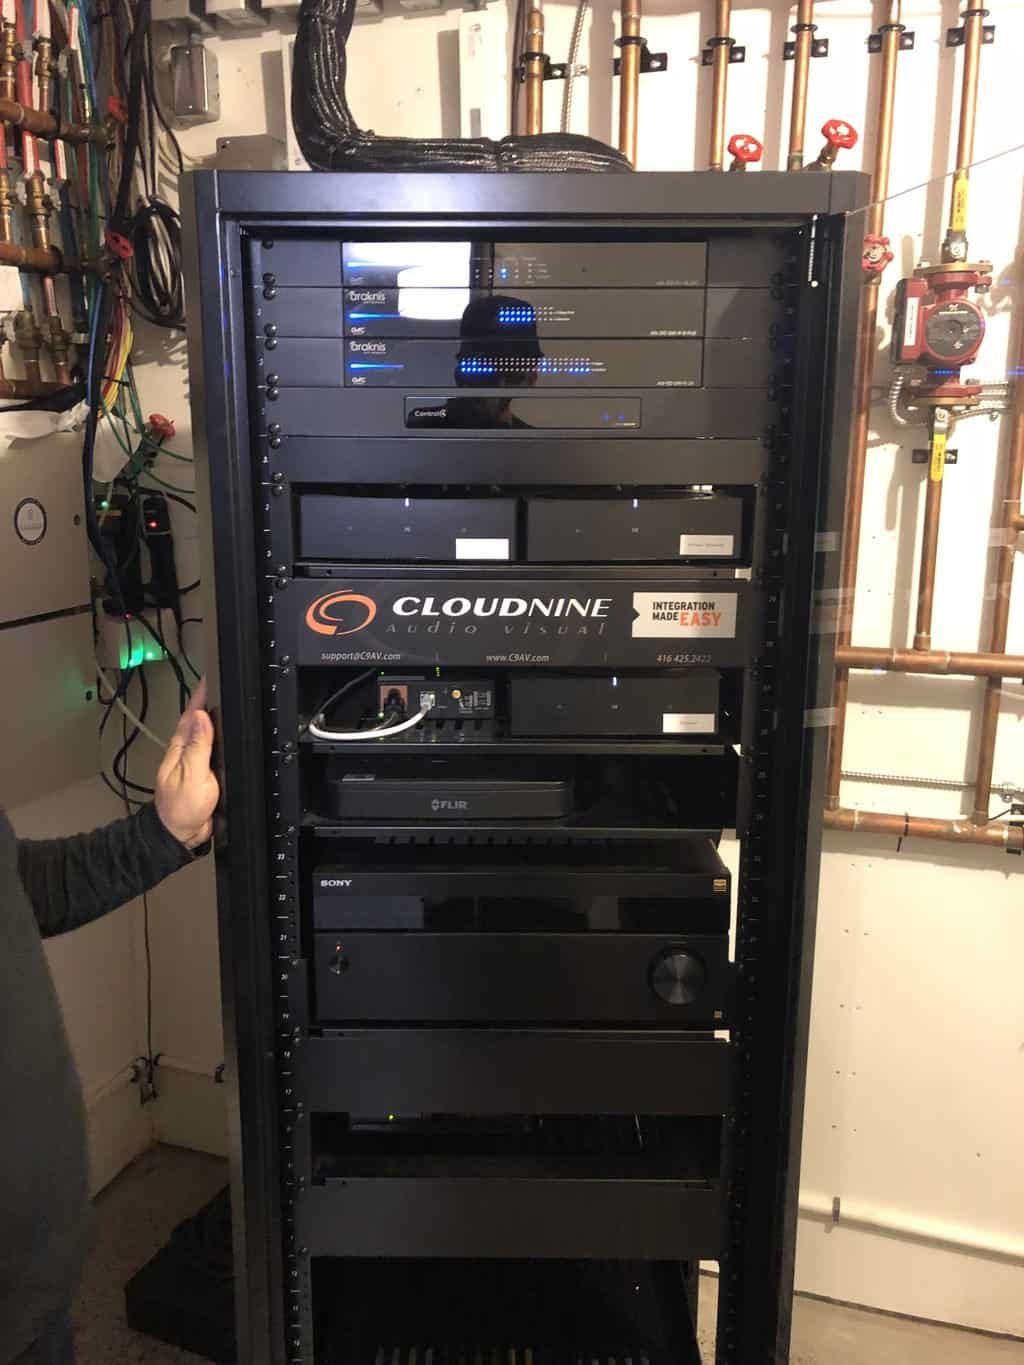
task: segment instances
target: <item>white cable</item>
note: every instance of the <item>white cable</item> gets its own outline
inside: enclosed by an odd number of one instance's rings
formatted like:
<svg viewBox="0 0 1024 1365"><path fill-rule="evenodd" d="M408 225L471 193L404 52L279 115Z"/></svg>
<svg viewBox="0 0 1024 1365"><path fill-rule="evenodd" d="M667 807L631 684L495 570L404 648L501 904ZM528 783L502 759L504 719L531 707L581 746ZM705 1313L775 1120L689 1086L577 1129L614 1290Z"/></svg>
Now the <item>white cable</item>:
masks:
<svg viewBox="0 0 1024 1365"><path fill-rule="evenodd" d="M117 693L117 689L97 661L96 666L97 674L111 694L111 698L133 725L162 750L166 750L167 742L153 731L132 712Z"/></svg>
<svg viewBox="0 0 1024 1365"><path fill-rule="evenodd" d="M561 117L561 132L566 133L571 132L575 86L584 26L591 0L579 0L573 25L563 93L563 105Z"/></svg>
<svg viewBox="0 0 1024 1365"><path fill-rule="evenodd" d="M432 708L432 703L415 715L396 725L370 730L355 732L342 732L322 729L312 720L308 726L308 733L318 740L350 742L382 738L399 734L413 728L426 718Z"/></svg>
<svg viewBox="0 0 1024 1365"><path fill-rule="evenodd" d="M890 416L894 423L902 427L910 425L910 421L899 412L899 400L907 377L904 372L897 370L893 374L888 394L888 407Z"/></svg>

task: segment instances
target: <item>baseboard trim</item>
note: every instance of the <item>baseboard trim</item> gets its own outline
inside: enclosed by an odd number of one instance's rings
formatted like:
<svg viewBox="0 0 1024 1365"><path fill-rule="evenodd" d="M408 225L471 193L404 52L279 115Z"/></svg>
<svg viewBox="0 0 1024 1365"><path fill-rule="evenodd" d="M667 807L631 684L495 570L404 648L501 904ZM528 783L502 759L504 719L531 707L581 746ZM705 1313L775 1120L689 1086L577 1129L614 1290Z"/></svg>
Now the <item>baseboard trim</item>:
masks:
<svg viewBox="0 0 1024 1365"><path fill-rule="evenodd" d="M155 1139L151 1106L141 1104L139 1088L133 1083L132 1068L126 1068L111 1080L90 1090L85 1096L90 1161L89 1168L90 1192L93 1197L113 1180L133 1161L150 1147Z"/></svg>
<svg viewBox="0 0 1024 1365"><path fill-rule="evenodd" d="M216 1082L213 1074L161 1061L157 1071L158 1098L152 1104L155 1140L168 1145L182 1147L222 1157L228 1155L228 1146L225 1086Z"/></svg>

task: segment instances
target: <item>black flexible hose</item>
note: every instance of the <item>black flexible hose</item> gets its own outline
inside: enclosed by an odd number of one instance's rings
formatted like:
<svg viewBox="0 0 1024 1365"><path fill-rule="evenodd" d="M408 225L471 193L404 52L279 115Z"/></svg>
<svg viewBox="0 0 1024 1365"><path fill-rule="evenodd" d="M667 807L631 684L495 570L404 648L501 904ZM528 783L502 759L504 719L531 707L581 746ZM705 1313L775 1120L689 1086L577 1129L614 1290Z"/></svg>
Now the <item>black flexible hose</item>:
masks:
<svg viewBox="0 0 1024 1365"><path fill-rule="evenodd" d="M628 160L615 150L594 139L561 133L500 139L422 139L381 137L359 129L346 102L346 48L357 0L301 0L292 85L292 122L303 154L313 169L339 171L594 172L627 172L632 169Z"/></svg>

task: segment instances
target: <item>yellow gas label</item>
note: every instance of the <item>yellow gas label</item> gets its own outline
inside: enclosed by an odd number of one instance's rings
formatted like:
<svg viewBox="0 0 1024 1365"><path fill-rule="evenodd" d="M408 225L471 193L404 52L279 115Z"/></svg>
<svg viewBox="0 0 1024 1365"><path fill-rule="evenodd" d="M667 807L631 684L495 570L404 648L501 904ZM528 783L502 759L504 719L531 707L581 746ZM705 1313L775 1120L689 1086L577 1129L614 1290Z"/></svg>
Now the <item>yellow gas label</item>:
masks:
<svg viewBox="0 0 1024 1365"><path fill-rule="evenodd" d="M954 180L952 192L952 214L951 229L957 232L966 232L968 191L968 178L964 175L959 175Z"/></svg>
<svg viewBox="0 0 1024 1365"><path fill-rule="evenodd" d="M931 450L930 471L929 476L931 481L941 482L943 478L947 446L947 435L943 432L935 432L932 437Z"/></svg>

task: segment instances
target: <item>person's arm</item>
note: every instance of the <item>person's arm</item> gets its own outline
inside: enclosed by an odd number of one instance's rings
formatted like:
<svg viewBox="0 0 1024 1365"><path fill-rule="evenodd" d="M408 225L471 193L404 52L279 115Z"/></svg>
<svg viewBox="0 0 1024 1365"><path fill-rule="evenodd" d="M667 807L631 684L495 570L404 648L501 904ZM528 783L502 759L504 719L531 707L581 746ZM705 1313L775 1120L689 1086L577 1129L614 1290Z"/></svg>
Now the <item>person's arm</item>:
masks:
<svg viewBox="0 0 1024 1365"><path fill-rule="evenodd" d="M84 834L59 839L18 841L18 865L20 877L34 911L43 938L68 932L99 917L152 888L165 877L193 859L191 852L166 831L153 804L147 804L136 814Z"/></svg>
<svg viewBox="0 0 1024 1365"><path fill-rule="evenodd" d="M185 864L211 838L212 818L219 792L210 764L214 728L204 708L205 690L200 686L169 744L157 776L155 801L133 815L86 834L44 841L18 840L18 870L44 937L69 932L145 892Z"/></svg>

